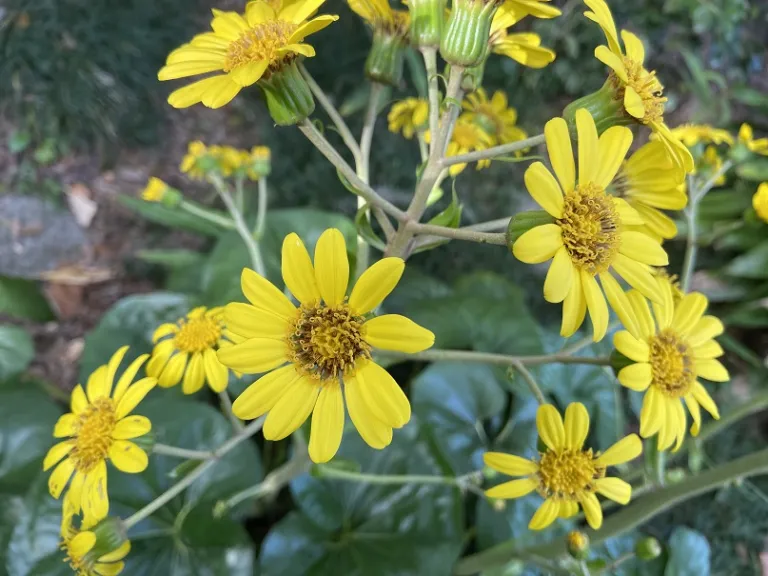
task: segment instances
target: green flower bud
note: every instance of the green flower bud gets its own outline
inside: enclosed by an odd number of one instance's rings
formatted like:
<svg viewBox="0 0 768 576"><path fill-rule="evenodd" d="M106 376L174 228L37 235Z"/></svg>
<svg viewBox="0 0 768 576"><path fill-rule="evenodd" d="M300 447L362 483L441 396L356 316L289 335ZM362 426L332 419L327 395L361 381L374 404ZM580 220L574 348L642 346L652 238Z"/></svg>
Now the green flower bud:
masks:
<svg viewBox="0 0 768 576"><path fill-rule="evenodd" d="M749 148L741 142L737 142L728 150L728 155L731 161L735 164L740 164L745 162L753 158L754 156L753 152L749 150Z"/></svg>
<svg viewBox="0 0 768 576"><path fill-rule="evenodd" d="M487 54L492 19L502 2L498 0L456 0L453 5L449 20L441 42L440 51L445 61L455 66L471 67L479 65Z"/></svg>
<svg viewBox="0 0 768 576"><path fill-rule="evenodd" d="M662 551L661 545L657 539L652 537L647 537L637 541L635 548L635 553L638 558L645 561L649 561L658 557Z"/></svg>
<svg viewBox="0 0 768 576"><path fill-rule="evenodd" d="M134 443L148 453L152 451L154 447L156 441L154 432L150 431L142 436L132 439L133 444Z"/></svg>
<svg viewBox="0 0 768 576"><path fill-rule="evenodd" d="M271 73L268 78L262 78L258 83L264 93L270 114L277 125L284 126L294 125L307 118L314 110L315 104L310 88L301 74L295 61L283 66L278 70Z"/></svg>
<svg viewBox="0 0 768 576"><path fill-rule="evenodd" d="M499 473L494 469L488 466L484 466L482 470L483 476L487 479L492 479L497 477Z"/></svg>
<svg viewBox="0 0 768 576"><path fill-rule="evenodd" d="M686 479L687 475L685 470L681 468L674 468L666 472L665 479L668 484L676 484L681 482Z"/></svg>
<svg viewBox="0 0 768 576"><path fill-rule="evenodd" d="M569 554L576 560L584 560L588 557L590 544L588 536L584 533L580 531L576 530L569 532L566 538L567 546Z"/></svg>
<svg viewBox="0 0 768 576"><path fill-rule="evenodd" d="M587 109L593 117L597 128L598 134L602 134L607 128L614 126L625 126L633 124L635 120L625 112L623 101L616 99L614 90L609 79L599 90L576 100L567 105L563 111L563 117L567 122L572 138L577 138L575 115L576 111L581 108Z"/></svg>
<svg viewBox="0 0 768 576"><path fill-rule="evenodd" d="M88 558L92 557L94 561L105 555L115 551L127 541L127 531L121 519L113 517L107 517L89 530L96 535L96 543L92 549L88 552Z"/></svg>
<svg viewBox="0 0 768 576"><path fill-rule="evenodd" d="M410 0L408 6L411 18L410 31L411 42L416 47L433 47L437 48L440 44L444 24L446 0Z"/></svg>
<svg viewBox="0 0 768 576"><path fill-rule="evenodd" d="M165 191L160 201L161 204L169 208L174 208L178 206L181 202L183 198L182 193L178 190L169 186Z"/></svg>
<svg viewBox="0 0 768 576"><path fill-rule="evenodd" d="M373 81L388 85L396 86L400 84L402 78L405 44L405 39L402 35L390 34L381 30L375 30L372 45L365 64L365 75Z"/></svg>
<svg viewBox="0 0 768 576"><path fill-rule="evenodd" d="M534 227L555 222L554 218L543 210L520 212L512 217L508 225L506 236L508 247L511 252L514 242L522 235Z"/></svg>

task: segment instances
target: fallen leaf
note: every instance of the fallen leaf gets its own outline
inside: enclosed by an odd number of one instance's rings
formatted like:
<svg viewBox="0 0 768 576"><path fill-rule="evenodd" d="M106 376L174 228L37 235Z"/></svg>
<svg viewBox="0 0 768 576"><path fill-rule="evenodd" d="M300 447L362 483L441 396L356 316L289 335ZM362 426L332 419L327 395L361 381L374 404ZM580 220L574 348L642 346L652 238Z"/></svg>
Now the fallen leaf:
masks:
<svg viewBox="0 0 768 576"><path fill-rule="evenodd" d="M80 183L75 183L69 187L67 194L67 198L70 209L78 225L84 228L89 227L99 207L91 197L91 192L86 186Z"/></svg>
<svg viewBox="0 0 768 576"><path fill-rule="evenodd" d="M70 284L59 284L53 283L45 286L44 291L49 301L55 310L58 318L63 319L73 318L79 314L82 308L84 287Z"/></svg>
<svg viewBox="0 0 768 576"><path fill-rule="evenodd" d="M114 278L115 272L108 268L92 267L79 264L74 264L60 267L54 270L40 273L39 278L52 284L59 284L77 286L85 286L103 282Z"/></svg>

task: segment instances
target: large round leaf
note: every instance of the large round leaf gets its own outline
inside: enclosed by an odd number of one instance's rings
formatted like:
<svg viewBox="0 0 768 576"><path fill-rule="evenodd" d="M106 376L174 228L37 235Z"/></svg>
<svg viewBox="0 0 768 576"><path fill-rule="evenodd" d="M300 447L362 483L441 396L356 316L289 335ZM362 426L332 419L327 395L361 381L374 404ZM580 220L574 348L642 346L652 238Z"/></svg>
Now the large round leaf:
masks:
<svg viewBox="0 0 768 576"><path fill-rule="evenodd" d="M28 333L23 328L7 325L5 326L0 326L0 383L25 370L34 357L34 348L32 340Z"/></svg>

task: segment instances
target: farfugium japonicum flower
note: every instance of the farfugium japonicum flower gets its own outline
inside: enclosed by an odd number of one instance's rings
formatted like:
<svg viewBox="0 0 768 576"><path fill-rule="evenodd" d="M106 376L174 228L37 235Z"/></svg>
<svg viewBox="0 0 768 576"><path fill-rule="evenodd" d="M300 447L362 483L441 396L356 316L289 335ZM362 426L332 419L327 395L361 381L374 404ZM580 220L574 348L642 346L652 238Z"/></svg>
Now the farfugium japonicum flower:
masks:
<svg viewBox="0 0 768 576"><path fill-rule="evenodd" d="M155 330L153 337L154 347L151 358L147 365L147 374L157 378L160 387L170 387L182 382L182 391L186 394L192 394L200 390L206 382L214 392L221 392L227 388L229 374L227 368L219 362L216 351L223 346L231 345L225 327L223 315L224 310L220 307L215 308L197 307L176 323L164 323Z"/></svg>
<svg viewBox="0 0 768 576"><path fill-rule="evenodd" d="M726 130L720 129L704 124L685 124L672 129L672 133L690 148L700 143L720 145L721 144L733 145L734 140L731 134Z"/></svg>
<svg viewBox="0 0 768 576"><path fill-rule="evenodd" d="M378 450L390 444L393 428L400 428L410 420L410 403L395 380L371 358L373 348L413 353L429 348L434 342L434 334L405 317L395 314L375 315L374 311L394 288L405 267L401 258L384 258L366 270L346 297L350 273L344 237L338 229L328 229L318 238L313 263L301 239L294 232L285 238L282 250L282 275L286 286L300 304L296 307L281 290L250 269L243 269L241 282L248 304L232 303L226 306L227 328L244 341L218 351L219 360L231 369L250 374L267 372L244 391L234 402L233 411L240 419L254 419L268 412L263 431L267 440L279 440L291 434L312 414L309 454L313 462L326 462L334 456L341 442L345 418L345 401L352 422L366 443Z"/></svg>
<svg viewBox="0 0 768 576"><path fill-rule="evenodd" d="M652 315L645 298L633 290L628 295L635 321L627 330L615 333L614 345L619 352L635 363L620 370L618 377L621 384L632 390L645 393L640 418L640 435L646 438L658 434L658 450L666 450L674 444L674 451L681 446L686 434L686 414L683 404L687 406L693 420L690 433L697 436L701 423L701 407L718 420L719 416L717 406L698 379L702 378L716 382L726 382L729 378L728 370L716 359L725 352L713 338L723 333L723 324L715 316L703 315L708 305L707 298L699 293L689 293L675 303L672 285L662 278L656 278L664 296L661 303L654 303Z"/></svg>
<svg viewBox="0 0 768 576"><path fill-rule="evenodd" d="M659 243L642 232L629 230L628 226L643 225L643 218L623 199L610 195L606 189L619 169L632 140L632 134L627 127L614 126L605 131L599 139L594 121L586 109L578 109L575 116L578 134L578 179L567 123L561 118L552 119L544 126L547 149L556 177L540 162L533 163L525 172L525 184L532 197L552 218L551 222L531 228L516 240L513 246L513 254L524 263L535 264L552 260L544 285L544 298L551 303L563 303L562 337L571 336L581 325L588 309L592 323L594 341L602 340L608 327L609 313L606 298L621 319L625 318L628 307L626 295L614 277L614 273L655 301L661 301L661 292L648 266L665 266L668 261L667 255Z"/></svg>
<svg viewBox="0 0 768 576"><path fill-rule="evenodd" d="M752 199L752 204L755 211L759 218L768 223L768 182L764 182L759 185Z"/></svg>
<svg viewBox="0 0 768 576"><path fill-rule="evenodd" d="M489 452L484 455L484 461L487 466L502 473L523 478L505 482L486 491L488 498L516 499L536 491L545 499L531 519L528 527L532 530L541 530L547 528L558 518L570 518L576 515L581 507L588 523L593 529L599 529L603 519L602 509L596 494L602 495L620 504L626 505L631 499L631 485L616 477L606 477L606 469L632 460L642 453L642 442L637 435L632 434L621 439L602 454L583 447L588 434L590 421L588 413L583 404L576 402L567 407L564 420L553 405L541 405L537 412L536 421L539 437L546 446L546 451L533 460L499 452Z"/></svg>
<svg viewBox="0 0 768 576"><path fill-rule="evenodd" d="M393 104L387 117L389 131L395 133L401 133L407 139L411 139L417 133L425 128L428 122L429 108L429 104L425 99L410 97Z"/></svg>
<svg viewBox="0 0 768 576"><path fill-rule="evenodd" d="M394 10L387 0L348 0L348 4L353 11L369 24L373 31L373 37L372 46L365 64L365 72L367 77L376 82L395 86L401 83L404 53L408 40L408 35L410 23L410 13L406 10Z"/></svg>
<svg viewBox="0 0 768 576"><path fill-rule="evenodd" d="M156 379L151 377L143 378L132 384L133 379L149 355L141 355L127 367L115 384L117 370L128 349L127 345L121 348L113 355L108 364L98 367L89 378L85 390L78 384L71 394L71 412L60 417L54 428L53 437L66 439L51 448L44 459L43 469L48 470L56 465L49 478L49 491L54 498L58 498L71 479L68 496L72 501L76 514L82 510L87 518L99 520L107 516L109 509L107 489L107 459L121 472L140 473L147 467L148 458L144 450L131 441L150 432L151 424L148 418L130 413L156 384Z"/></svg>
<svg viewBox="0 0 768 576"><path fill-rule="evenodd" d="M162 200L165 193L169 187L165 182L158 178L154 177L150 177L146 186L141 193L141 198L148 202L159 202Z"/></svg>
<svg viewBox="0 0 768 576"><path fill-rule="evenodd" d="M509 58L524 66L541 69L555 60L555 51L541 46L541 39L539 35L531 32L510 33L508 29L516 24L529 13L539 18L552 18L561 14L560 10L543 2L524 2L512 0L508 0L497 11L492 21L489 41L490 51Z"/></svg>
<svg viewBox="0 0 768 576"><path fill-rule="evenodd" d="M768 138L763 138L755 139L754 136L752 127L747 123L743 123L740 128L738 135L739 143L745 146L750 151L757 154L768 156Z"/></svg>

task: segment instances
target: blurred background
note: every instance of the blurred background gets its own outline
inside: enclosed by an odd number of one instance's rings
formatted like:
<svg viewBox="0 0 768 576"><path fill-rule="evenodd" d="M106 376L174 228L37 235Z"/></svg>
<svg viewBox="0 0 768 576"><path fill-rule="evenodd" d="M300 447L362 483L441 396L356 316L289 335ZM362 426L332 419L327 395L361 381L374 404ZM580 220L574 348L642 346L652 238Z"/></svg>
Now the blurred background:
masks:
<svg viewBox="0 0 768 576"><path fill-rule="evenodd" d="M71 388L124 342L146 347L145 334L151 324L175 317L190 302L223 303L238 295L236 276L245 256L233 247L237 240L166 208L136 199L150 175L159 177L197 201L215 205L215 194L201 183L187 180L177 168L190 140L247 148L261 144L271 147L270 207L276 209L273 238L305 218L307 227L334 224L333 215L318 216L319 209L354 217L355 202L339 181L334 170L295 129L274 127L256 89L245 91L226 108L174 110L164 102L171 87L155 78L169 51L208 26L211 7L242 10L243 2L174 0L2 0L0 12L0 505L0 575L44 574L33 542L17 534L20 521L31 531L27 487L37 479L34 461L13 454L20 446L48 449L51 425L34 398L65 400ZM667 89L667 124L707 123L736 132L747 121L759 137L768 134L768 2L756 0L638 0L611 3L617 23L643 38L651 64ZM744 163L701 206L705 247L693 287L708 294L729 328L724 340L734 381L717 398L727 408L765 392L768 339L768 225L750 213L751 197L760 182L768 180L768 157ZM395 294L392 308L414 307L411 315L440 334L439 298L445 307L483 295L512 307L502 324L486 326L491 349L514 331L523 306L525 319L536 318L545 336L555 330L559 307L546 305L540 297L542 271L517 264L506 250L455 243L413 257L405 287ZM688 548L666 549L664 563L627 568L627 573L704 574L674 570L674 554L706 555L708 574L768 574L768 481L755 479L694 500L653 521L645 532ZM524 20L514 31L535 30L557 54L556 62L541 70L524 69L508 59L490 58L484 82L487 91L504 90L528 134L535 134L569 102L602 86L605 67L592 56L603 35L583 14L581 1L552 0L564 13L557 20ZM247 573L252 565L269 574L353 574L357 568L329 563L324 568L266 567L253 555L297 550L306 539L291 513L305 487L296 486L255 512L233 542L223 542L220 549L245 551L238 571L228 564L200 572L185 564L169 564L175 571L153 571L151 560L171 553L158 548L128 574ZM323 11L340 14L342 19L313 39L318 55L305 64L358 133L368 92L361 73L370 43L368 30L342 1L330 0ZM413 188L418 152L415 144L387 131L385 116L391 102L424 90L420 58L409 53L403 85L390 92L375 131L371 181L395 204L406 205ZM455 183L464 206L462 225L494 219L528 206L520 165L498 162L480 173L468 168ZM458 541L457 552L477 550L516 534L527 511L516 510L482 522L491 509L468 502L447 504L441 515L463 514L472 531L434 535ZM748 418L714 438L693 462L683 457L680 472L739 456L765 444L768 422L764 414ZM625 429L633 414L620 415L612 392L592 388L595 374L582 374L583 394L599 410L611 412L608 429ZM579 398L571 375L552 370L549 387L561 402ZM398 380L456 378L409 364L397 366ZM524 405L507 406L503 415L464 400L478 409L477 421L524 413ZM258 465L260 475L286 457L279 446ZM415 560L397 573L442 574ZM684 242L671 241L672 269L679 269ZM493 311L468 311L472 320L492 322ZM428 558L440 553L434 542L423 542ZM569 378L573 389L558 392L556 387ZM621 541L608 554L621 554Z"/></svg>

